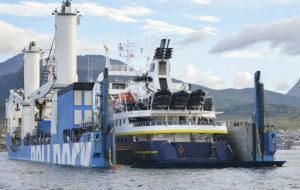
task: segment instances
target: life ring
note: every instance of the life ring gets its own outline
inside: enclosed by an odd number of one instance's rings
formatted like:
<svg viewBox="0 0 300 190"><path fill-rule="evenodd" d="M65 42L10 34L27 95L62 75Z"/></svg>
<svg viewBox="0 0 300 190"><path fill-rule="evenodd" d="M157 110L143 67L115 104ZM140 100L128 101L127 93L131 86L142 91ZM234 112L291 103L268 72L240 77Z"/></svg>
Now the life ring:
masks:
<svg viewBox="0 0 300 190"><path fill-rule="evenodd" d="M95 141L98 142L99 142L101 137L100 136L102 135L98 134L95 134Z"/></svg>
<svg viewBox="0 0 300 190"><path fill-rule="evenodd" d="M177 149L179 154L183 154L184 153L184 149L182 145L180 145L178 149Z"/></svg>

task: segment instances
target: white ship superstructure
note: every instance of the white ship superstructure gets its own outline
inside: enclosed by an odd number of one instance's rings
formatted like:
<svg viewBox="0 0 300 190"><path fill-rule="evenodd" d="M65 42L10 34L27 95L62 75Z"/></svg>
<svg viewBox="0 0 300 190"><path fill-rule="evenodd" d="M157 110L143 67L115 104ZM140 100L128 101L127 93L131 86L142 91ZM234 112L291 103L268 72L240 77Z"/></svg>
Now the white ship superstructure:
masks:
<svg viewBox="0 0 300 190"><path fill-rule="evenodd" d="M229 147L226 143L217 139L217 135L225 135L228 133L225 123L215 121L216 115L212 103L212 98L209 97L207 92L200 89L192 91L189 84L182 82L174 82L171 75L170 59L172 55L172 48L169 47L169 40L163 39L160 47L156 49L153 62L150 66L149 70L141 76L136 78L130 82L125 90L120 94L115 104L113 117L116 133L118 156L121 161L124 158L124 162L130 161L121 154L130 154L134 158L164 159L171 158L163 156L169 152L173 159L179 158L228 159L232 159L232 154ZM161 150L161 143L170 146L165 150Z"/></svg>
<svg viewBox="0 0 300 190"><path fill-rule="evenodd" d="M125 51L129 54L126 55L127 59L126 63L123 64L125 65L112 65L110 61L109 53L109 49L106 45L104 47L106 54L106 63L105 67L108 68L109 82L109 84L108 89L109 87L110 110L112 115L112 109L115 102L120 94L123 93L128 84L129 81L137 77L141 77L143 73L140 71L135 69L129 65L129 57L131 53L129 50ZM95 82L95 84L93 90L93 105L94 117L97 121L98 109L96 109L100 107L100 102L96 100L98 99L100 86L99 87L98 81L102 81L103 79L103 73L100 73ZM130 48L132 47L127 47Z"/></svg>
<svg viewBox="0 0 300 190"><path fill-rule="evenodd" d="M78 81L77 70L77 26L79 23L80 16L79 11L72 8L71 3L67 1L62 7L60 11L55 10L53 14L55 15L55 55L56 71L57 69L56 75L56 79L55 84L62 84L67 85Z"/></svg>

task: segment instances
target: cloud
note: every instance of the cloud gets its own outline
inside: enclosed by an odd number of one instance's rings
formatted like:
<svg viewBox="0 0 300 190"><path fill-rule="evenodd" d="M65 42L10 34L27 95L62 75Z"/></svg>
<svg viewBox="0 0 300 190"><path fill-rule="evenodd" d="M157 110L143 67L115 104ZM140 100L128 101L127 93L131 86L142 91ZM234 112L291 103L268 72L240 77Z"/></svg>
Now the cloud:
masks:
<svg viewBox="0 0 300 190"><path fill-rule="evenodd" d="M200 73L200 72L195 66L191 65L187 65L184 70L183 75L182 75L184 79L185 80L189 82L196 82L198 77L199 77Z"/></svg>
<svg viewBox="0 0 300 190"><path fill-rule="evenodd" d="M219 17L206 15L201 15L203 16L190 16L190 18L191 18L198 21L205 22L219 22L221 19Z"/></svg>
<svg viewBox="0 0 300 190"><path fill-rule="evenodd" d="M264 42L268 42L271 48L278 48L284 53L290 55L296 55L300 54L300 40L299 36L300 30L300 17L290 19L277 21L269 25L264 26L256 25L250 25L243 29L239 34L231 36L223 40L218 43L212 48L211 53L220 53L235 50L239 50L258 43Z"/></svg>
<svg viewBox="0 0 300 190"><path fill-rule="evenodd" d="M217 35L217 33L215 33L219 30L213 27L205 26L200 30L200 31L189 34L188 34L186 38L175 43L182 46L193 44L196 44L203 41L207 35Z"/></svg>
<svg viewBox="0 0 300 190"><path fill-rule="evenodd" d="M214 27L208 26L204 26L202 29L202 31L206 33L207 34L212 35L216 35L218 31L218 29Z"/></svg>
<svg viewBox="0 0 300 190"><path fill-rule="evenodd" d="M198 82L196 83L206 87L215 89L219 89L223 88L223 82L217 77L210 72L207 73L202 76L201 76L200 80L196 81Z"/></svg>
<svg viewBox="0 0 300 190"><path fill-rule="evenodd" d="M24 47L28 45L29 41L37 41L39 46L43 48L49 47L52 39L52 37L48 35L42 34L40 34L30 29L24 29L18 28L8 23L4 22L0 20L0 29L1 27L0 34L0 44L1 44L0 48L0 52L3 53L13 53L20 52Z"/></svg>
<svg viewBox="0 0 300 190"><path fill-rule="evenodd" d="M148 31L152 32L156 32L164 34L177 34L184 35L193 34L198 32L200 32L196 30L191 28L180 26L168 23L163 21L150 19L145 19L144 21L146 24L142 26L142 28Z"/></svg>
<svg viewBox="0 0 300 190"><path fill-rule="evenodd" d="M231 51L223 52L221 55L222 57L227 58L250 58L254 59L261 58L265 57L262 53L253 51L240 50L242 51Z"/></svg>
<svg viewBox="0 0 300 190"><path fill-rule="evenodd" d="M190 2L201 5L206 5L211 3L211 1L209 0L190 0Z"/></svg>
<svg viewBox="0 0 300 190"><path fill-rule="evenodd" d="M176 42L175 44L183 46L192 44L203 41L205 37L205 33L203 32L197 32L189 34L185 39L184 39Z"/></svg>
<svg viewBox="0 0 300 190"><path fill-rule="evenodd" d="M180 76L179 74L179 78L181 78L188 82L201 85L207 87L217 89L219 89L223 87L223 82L210 71L201 71L197 68L195 66L188 64L184 69L184 70Z"/></svg>
<svg viewBox="0 0 300 190"><path fill-rule="evenodd" d="M14 3L16 4L10 3L0 3L0 14L4 15L17 16L33 16L37 17L46 16L50 16L52 11L56 8L60 6L60 4L56 3L42 3L31 1L22 1L19 3Z"/></svg>
<svg viewBox="0 0 300 190"><path fill-rule="evenodd" d="M81 11L84 15L95 16L103 17L114 21L123 22L138 22L133 16L145 16L153 13L154 11L146 7L140 6L131 6L133 7L128 6L119 8L113 8L101 6L97 4L89 3L73 3L73 7ZM19 16L33 16L35 17L50 16L52 11L56 8L59 8L61 5L57 3L43 3L32 1L22 1L17 4L0 3L0 14L4 15Z"/></svg>
<svg viewBox="0 0 300 190"><path fill-rule="evenodd" d="M243 71L245 72L239 72L236 77L235 77L233 81L234 85L236 88L240 88L251 87L253 84L253 78L252 74L247 71Z"/></svg>
<svg viewBox="0 0 300 190"><path fill-rule="evenodd" d="M287 82L283 81L280 81L282 82L277 83L277 87L276 87L275 91L282 92L284 93L288 91L291 87Z"/></svg>
<svg viewBox="0 0 300 190"><path fill-rule="evenodd" d="M122 22L137 22L137 20L129 16L145 16L150 14L154 12L154 11L146 7L141 6L133 7L128 7L130 6L119 8L120 9L103 7L95 4L87 3L83 3L81 4L77 4L73 5L80 8L79 9L84 14L92 16L98 16L107 18L111 20Z"/></svg>
<svg viewBox="0 0 300 190"><path fill-rule="evenodd" d="M19 28L10 24L0 20L0 45L1 43L0 49L0 53L3 54L7 54L21 52L23 48L27 46L30 40L31 41L37 41L37 45L44 50L49 48L53 39L53 36L36 32L30 29L27 29ZM93 41L94 40L84 39L79 39L78 42L78 51L81 52L94 52L92 53L98 52L103 49L101 43ZM114 47L111 44L110 47Z"/></svg>
<svg viewBox="0 0 300 190"><path fill-rule="evenodd" d="M198 30L191 28L177 25L168 23L163 21L150 19L146 19L144 20L145 24L142 27L147 33L152 34L157 34L155 33L166 35L170 35L175 34L185 36L185 38L184 39L177 42L176 43L176 44L181 45L188 45L193 43L197 43L201 41L205 38L206 35L215 35L218 30L218 29L213 27L207 26L202 27L202 29Z"/></svg>
<svg viewBox="0 0 300 190"><path fill-rule="evenodd" d="M200 30L198 30L191 28L168 23L163 21L150 19L145 19L144 21L145 23L146 24L141 27L144 29L151 32L157 32L163 34L172 34L189 35L201 32L203 32L207 34L215 35L218 30L219 29L209 26L205 26Z"/></svg>

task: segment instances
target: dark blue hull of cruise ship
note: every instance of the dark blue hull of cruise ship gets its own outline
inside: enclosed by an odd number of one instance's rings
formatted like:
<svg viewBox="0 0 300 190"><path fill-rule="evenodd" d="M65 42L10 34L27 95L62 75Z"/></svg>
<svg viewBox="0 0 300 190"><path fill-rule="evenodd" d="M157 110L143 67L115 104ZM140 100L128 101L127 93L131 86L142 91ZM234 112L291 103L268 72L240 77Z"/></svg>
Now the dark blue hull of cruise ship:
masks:
<svg viewBox="0 0 300 190"><path fill-rule="evenodd" d="M225 141L220 141L215 143L205 142L174 142L170 143L167 141L146 141L144 142L136 142L131 144L131 148L127 148L117 149L117 156L119 164L128 164L133 166L131 167L142 168L223 168L234 167L250 168L273 167L281 167L286 161L239 161L235 159L231 150Z"/></svg>
<svg viewBox="0 0 300 190"><path fill-rule="evenodd" d="M130 147L117 148L117 159L120 164L131 164L149 162L149 163L158 162L175 161L186 160L184 161L192 160L205 161L203 162L212 161L234 161L233 153L225 141L221 141L213 143L207 142L173 142L169 143L168 141L163 140L159 141L151 141L135 142L130 145Z"/></svg>

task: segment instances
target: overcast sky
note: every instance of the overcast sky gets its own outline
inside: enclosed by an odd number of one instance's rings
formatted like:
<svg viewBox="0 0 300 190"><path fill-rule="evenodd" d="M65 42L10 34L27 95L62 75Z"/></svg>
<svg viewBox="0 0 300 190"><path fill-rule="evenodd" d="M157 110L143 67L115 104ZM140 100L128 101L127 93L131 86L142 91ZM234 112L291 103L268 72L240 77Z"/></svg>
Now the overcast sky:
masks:
<svg viewBox="0 0 300 190"><path fill-rule="evenodd" d="M145 57L153 55L154 48L159 45L161 38L171 38L171 45L174 49L174 55L171 61L173 77L217 89L230 88L244 88L253 86L253 75L256 70L261 70L266 89L286 93L298 80L300 76L300 15L299 11L300 0L253 0L249 1L239 0L103 0L93 1L89 0L73 0L73 7L77 8L82 14L81 22L78 28L78 54L104 54L102 46L104 43L111 48L111 58L122 59L119 55L117 48L118 43L128 40L145 49L143 53L136 52L136 58L131 62L138 68L143 68L145 64ZM61 0L22 1L16 0L1 0L0 5L0 62L20 52L31 40L35 40L46 52L49 48L54 32L54 18L51 14L54 9L60 6Z"/></svg>

